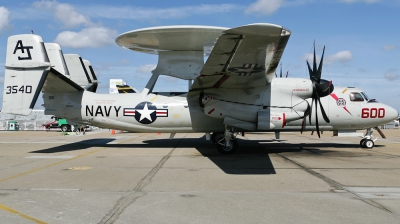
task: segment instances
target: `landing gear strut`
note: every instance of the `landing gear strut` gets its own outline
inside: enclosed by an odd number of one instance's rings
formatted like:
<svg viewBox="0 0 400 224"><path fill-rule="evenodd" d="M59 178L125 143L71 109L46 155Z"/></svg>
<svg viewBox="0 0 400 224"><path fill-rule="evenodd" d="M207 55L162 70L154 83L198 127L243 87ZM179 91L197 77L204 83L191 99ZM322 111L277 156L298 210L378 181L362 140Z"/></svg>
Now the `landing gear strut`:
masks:
<svg viewBox="0 0 400 224"><path fill-rule="evenodd" d="M373 135L373 131L372 128L368 128L365 135L361 140L360 142L360 146L363 148L368 148L370 149L374 147L374 143L377 139L376 137L374 140L372 133Z"/></svg>
<svg viewBox="0 0 400 224"><path fill-rule="evenodd" d="M236 152L238 147L238 144L235 135L235 131L233 127L226 126L225 129L225 133L213 133L212 137L212 141L217 145L218 151L222 154L232 154Z"/></svg>

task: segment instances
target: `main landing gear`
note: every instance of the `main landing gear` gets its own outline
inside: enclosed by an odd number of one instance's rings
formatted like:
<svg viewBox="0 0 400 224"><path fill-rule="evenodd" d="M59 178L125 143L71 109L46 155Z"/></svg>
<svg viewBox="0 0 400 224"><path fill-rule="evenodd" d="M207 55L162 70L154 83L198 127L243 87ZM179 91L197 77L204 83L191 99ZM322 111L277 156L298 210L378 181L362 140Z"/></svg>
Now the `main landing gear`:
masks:
<svg viewBox="0 0 400 224"><path fill-rule="evenodd" d="M218 151L222 154L232 154L236 152L238 147L237 138L236 140L235 133L236 133L233 127L226 126L225 129L225 133L213 133L211 137L213 143L217 145Z"/></svg>
<svg viewBox="0 0 400 224"><path fill-rule="evenodd" d="M368 128L364 137L362 138L360 142L360 146L363 148L368 148L370 149L374 147L374 143L377 139L376 137L374 140L372 133L373 135L373 131L372 128Z"/></svg>

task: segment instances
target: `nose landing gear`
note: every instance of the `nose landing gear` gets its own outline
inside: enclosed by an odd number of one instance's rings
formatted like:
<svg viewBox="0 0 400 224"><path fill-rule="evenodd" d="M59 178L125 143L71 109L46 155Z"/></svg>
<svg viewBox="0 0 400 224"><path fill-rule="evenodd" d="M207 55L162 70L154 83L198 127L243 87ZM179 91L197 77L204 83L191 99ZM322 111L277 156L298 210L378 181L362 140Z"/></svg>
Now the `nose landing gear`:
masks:
<svg viewBox="0 0 400 224"><path fill-rule="evenodd" d="M373 134L373 132L372 128L368 128L365 135L361 140L360 142L360 146L363 148L368 148L370 149L374 147L374 145L375 141L379 138L374 138L372 134ZM373 128L378 131L382 138L386 138L386 137L383 133L378 127Z"/></svg>

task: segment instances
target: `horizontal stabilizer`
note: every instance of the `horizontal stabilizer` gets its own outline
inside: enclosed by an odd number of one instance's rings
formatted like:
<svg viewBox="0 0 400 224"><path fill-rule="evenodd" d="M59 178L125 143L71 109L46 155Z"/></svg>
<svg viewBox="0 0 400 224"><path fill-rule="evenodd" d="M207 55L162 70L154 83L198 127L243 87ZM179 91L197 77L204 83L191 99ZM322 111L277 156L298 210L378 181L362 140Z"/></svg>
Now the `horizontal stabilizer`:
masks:
<svg viewBox="0 0 400 224"><path fill-rule="evenodd" d="M48 73L48 74L45 80L42 90L43 92L62 93L74 92L79 91L83 91L84 89L79 85L74 82L67 77L60 73L56 70L52 68Z"/></svg>

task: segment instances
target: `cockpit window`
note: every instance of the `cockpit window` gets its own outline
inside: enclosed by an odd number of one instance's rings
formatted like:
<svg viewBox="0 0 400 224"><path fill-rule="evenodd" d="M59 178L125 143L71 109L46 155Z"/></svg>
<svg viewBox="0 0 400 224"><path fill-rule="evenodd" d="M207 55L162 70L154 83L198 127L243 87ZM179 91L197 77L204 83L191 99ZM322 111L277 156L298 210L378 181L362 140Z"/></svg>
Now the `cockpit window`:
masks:
<svg viewBox="0 0 400 224"><path fill-rule="evenodd" d="M369 101L370 100L368 96L363 92L361 92L361 95L366 99L364 100Z"/></svg>
<svg viewBox="0 0 400 224"><path fill-rule="evenodd" d="M362 95L360 93L356 92L351 92L350 95L350 100L353 101L364 101L364 99Z"/></svg>

